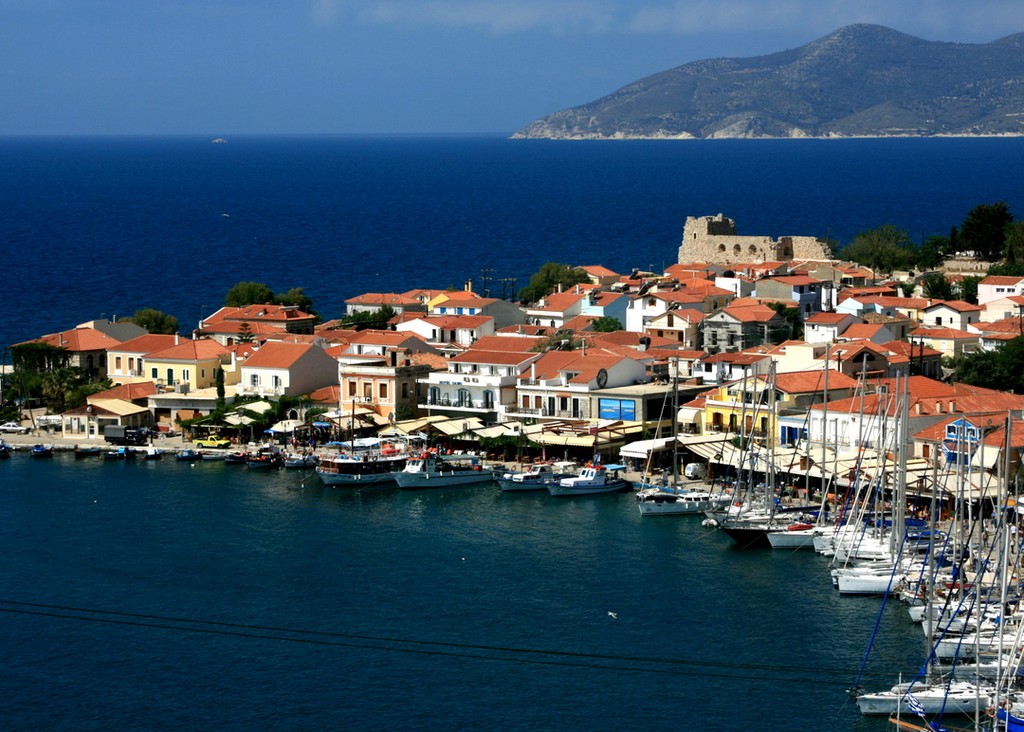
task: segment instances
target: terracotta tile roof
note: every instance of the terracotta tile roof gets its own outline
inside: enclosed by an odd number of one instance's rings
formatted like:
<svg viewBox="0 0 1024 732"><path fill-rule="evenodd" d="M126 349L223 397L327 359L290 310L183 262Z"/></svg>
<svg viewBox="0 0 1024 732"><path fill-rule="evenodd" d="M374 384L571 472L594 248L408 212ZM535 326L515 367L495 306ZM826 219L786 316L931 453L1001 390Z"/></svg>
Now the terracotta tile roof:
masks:
<svg viewBox="0 0 1024 732"><path fill-rule="evenodd" d="M349 344L390 346L397 347L407 342L411 339L423 341L416 333L385 330L367 329L354 334L350 339Z"/></svg>
<svg viewBox="0 0 1024 732"><path fill-rule="evenodd" d="M779 282L783 284L794 286L817 284L821 284L822 280L804 275L781 275L765 279L769 281Z"/></svg>
<svg viewBox="0 0 1024 732"><path fill-rule="evenodd" d="M618 274L603 266L599 265L586 265L578 268L584 270L587 274L599 277L607 277L618 276Z"/></svg>
<svg viewBox="0 0 1024 732"><path fill-rule="evenodd" d="M538 354L519 351L490 351L475 347L472 348L451 358L448 362L460 363L502 365L509 365L513 366L525 363Z"/></svg>
<svg viewBox="0 0 1024 732"><path fill-rule="evenodd" d="M227 320L236 321L259 321L283 323L291 321L306 320L315 320L315 316L300 310L293 306L266 304L254 304L242 307L223 307L202 321L202 328Z"/></svg>
<svg viewBox="0 0 1024 732"><path fill-rule="evenodd" d="M930 310L935 308L944 307L960 312L969 312L980 311L984 308L980 306L971 304L962 300L946 300L933 302L926 310Z"/></svg>
<svg viewBox="0 0 1024 732"><path fill-rule="evenodd" d="M1013 316L992 322L979 322L972 325L987 334L992 333L1017 334L1021 334L1022 330L1021 318Z"/></svg>
<svg viewBox="0 0 1024 732"><path fill-rule="evenodd" d="M421 320L443 330L462 329L474 329L479 328L485 325L489 322L493 322L493 317L476 315L436 315L413 319L416 320Z"/></svg>
<svg viewBox="0 0 1024 732"><path fill-rule="evenodd" d="M365 293L345 300L346 304L369 306L379 309L385 305L392 307L402 307L419 305L420 301L413 297L395 293Z"/></svg>
<svg viewBox="0 0 1024 732"><path fill-rule="evenodd" d="M179 344L158 352L150 353L147 358L149 362L160 360L200 361L218 358L229 353L229 349L210 339L203 339L195 340L183 339Z"/></svg>
<svg viewBox="0 0 1024 732"><path fill-rule="evenodd" d="M488 351L500 351L524 353L532 351L538 344L543 342L545 338L538 336L523 336L491 335L482 337L473 343L473 347Z"/></svg>
<svg viewBox="0 0 1024 732"><path fill-rule="evenodd" d="M528 310L557 313L561 313L577 304L583 299L587 297L587 294L583 292L562 292L547 295L540 301L531 306Z"/></svg>
<svg viewBox="0 0 1024 732"><path fill-rule="evenodd" d="M730 305L722 311L731 317L741 322L766 322L773 319L781 319L781 316L774 310L765 305L740 306Z"/></svg>
<svg viewBox="0 0 1024 732"><path fill-rule="evenodd" d="M70 352L104 351L121 344L116 339L92 328L76 328L48 335L24 343L43 343L62 348Z"/></svg>
<svg viewBox="0 0 1024 732"><path fill-rule="evenodd" d="M581 351L549 351L542 355L522 376L531 378L546 379L554 379L564 372L576 372L576 376L570 378L570 383L587 383L595 379L599 370L603 368L610 368L627 357L588 350L585 354Z"/></svg>
<svg viewBox="0 0 1024 732"><path fill-rule="evenodd" d="M956 329L941 327L920 327L909 333L909 337L925 338L933 340L954 340L977 339L980 335Z"/></svg>
<svg viewBox="0 0 1024 732"><path fill-rule="evenodd" d="M415 352L410 357L411 364L415 366L426 366L436 371L446 371L448 362L446 358L439 354L435 354L424 352Z"/></svg>
<svg viewBox="0 0 1024 732"><path fill-rule="evenodd" d="M172 334L146 334L130 340L129 340L109 349L111 351L146 354L166 349L171 346L175 345L176 336Z"/></svg>
<svg viewBox="0 0 1024 732"><path fill-rule="evenodd" d="M840 337L845 340L869 339L881 331L884 326L879 324L855 323L846 329Z"/></svg>
<svg viewBox="0 0 1024 732"><path fill-rule="evenodd" d="M791 394L821 392L824 388L825 375L823 370L780 373L775 376L776 387L782 392ZM858 382L839 371L828 369L828 387L830 391L836 389L853 389L858 386Z"/></svg>
<svg viewBox="0 0 1024 732"><path fill-rule="evenodd" d="M91 395L91 398L102 399L121 399L127 401L132 401L144 398L157 393L157 388L155 383L151 381L136 382L128 383Z"/></svg>
<svg viewBox="0 0 1024 732"><path fill-rule="evenodd" d="M1003 276L991 275L986 277L979 282L979 285L1007 285L1012 286L1024 282L1024 277L1010 276Z"/></svg>
<svg viewBox="0 0 1024 732"><path fill-rule="evenodd" d="M837 324L852 317L851 315L843 313L827 312L819 312L804 320L805 323L820 324L826 325Z"/></svg>
<svg viewBox="0 0 1024 732"><path fill-rule="evenodd" d="M272 342L268 342L257 350L246 362L245 366L249 368L265 368L284 369L289 368L305 355L317 346L306 344L299 344Z"/></svg>

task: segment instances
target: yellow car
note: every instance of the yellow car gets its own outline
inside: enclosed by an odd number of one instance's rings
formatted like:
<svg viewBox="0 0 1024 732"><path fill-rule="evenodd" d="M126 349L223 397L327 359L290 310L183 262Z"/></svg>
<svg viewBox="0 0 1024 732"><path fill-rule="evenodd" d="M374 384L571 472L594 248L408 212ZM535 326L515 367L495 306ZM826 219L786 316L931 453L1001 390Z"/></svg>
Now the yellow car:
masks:
<svg viewBox="0 0 1024 732"><path fill-rule="evenodd" d="M194 440L193 442L197 447L218 448L226 448L231 444L228 439L215 435Z"/></svg>

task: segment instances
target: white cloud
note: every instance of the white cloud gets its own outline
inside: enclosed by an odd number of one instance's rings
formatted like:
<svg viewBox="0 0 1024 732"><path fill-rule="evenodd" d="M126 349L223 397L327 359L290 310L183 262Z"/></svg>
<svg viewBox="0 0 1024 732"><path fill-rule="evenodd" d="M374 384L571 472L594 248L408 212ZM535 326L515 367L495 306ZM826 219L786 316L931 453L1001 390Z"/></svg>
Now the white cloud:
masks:
<svg viewBox="0 0 1024 732"><path fill-rule="evenodd" d="M510 33L532 30L542 30L588 32L603 32L613 23L614 3L609 0L572 0L568 2L554 2L550 0L487 0L483 1L449 0L389 0L367 4L359 13L360 20L370 23L421 25L460 28L481 28L493 33Z"/></svg>

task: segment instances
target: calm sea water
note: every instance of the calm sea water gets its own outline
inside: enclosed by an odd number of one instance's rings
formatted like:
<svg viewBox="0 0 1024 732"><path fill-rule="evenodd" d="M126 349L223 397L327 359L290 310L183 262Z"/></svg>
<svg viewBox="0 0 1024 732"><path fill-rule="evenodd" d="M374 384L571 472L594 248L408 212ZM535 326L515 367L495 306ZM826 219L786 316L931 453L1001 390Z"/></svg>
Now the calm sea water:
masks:
<svg viewBox="0 0 1024 732"><path fill-rule="evenodd" d="M23 453L0 463L1 628L5 673L0 676L0 712L6 729L223 729L836 730L880 730L885 726L862 718L844 693L856 677L881 601L839 597L828 580L825 560L812 553L737 551L725 536L702 527L698 518L641 518L630 494L559 500L540 494L503 495L494 485L417 492L325 489L314 476L287 471L263 475L219 463L107 463L64 456L36 462ZM880 615L880 646L868 665L865 686L888 686L923 654L920 629L911 625L904 607L894 602Z"/></svg>
<svg viewBox="0 0 1024 732"><path fill-rule="evenodd" d="M185 331L222 304L226 290L239 281L264 281L277 292L303 286L325 318L340 315L346 298L366 292L461 286L468 278L496 295L519 290L545 261L603 265L626 272L634 267L658 269L675 261L685 216L726 213L744 234L831 236L847 244L858 232L890 222L918 237L948 233L975 204L1003 200L1024 217L1024 139L549 142L508 140L492 137L381 137L275 138L241 137L219 146L199 138L0 138L0 246L3 252L4 317L0 319L0 347L97 317L129 314L142 307L155 307L178 316Z"/></svg>

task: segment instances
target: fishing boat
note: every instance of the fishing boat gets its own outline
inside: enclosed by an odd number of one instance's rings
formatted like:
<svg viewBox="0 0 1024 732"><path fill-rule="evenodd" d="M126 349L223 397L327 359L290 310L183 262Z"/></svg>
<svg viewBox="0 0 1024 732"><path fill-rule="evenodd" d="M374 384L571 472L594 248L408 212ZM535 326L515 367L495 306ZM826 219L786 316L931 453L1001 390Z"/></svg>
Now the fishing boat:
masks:
<svg viewBox="0 0 1024 732"><path fill-rule="evenodd" d="M162 458L163 451L153 446L149 446L141 450L137 451L140 458L145 461L161 460Z"/></svg>
<svg viewBox="0 0 1024 732"><path fill-rule="evenodd" d="M551 496L566 497L618 492L629 489L632 485L620 476L620 472L626 469L626 465L616 464L603 465L599 464L582 468L578 476L562 479L556 483L548 484L548 490Z"/></svg>
<svg viewBox="0 0 1024 732"><path fill-rule="evenodd" d="M203 454L197 450L189 448L185 448L176 453L176 460L182 461L194 462L203 460Z"/></svg>
<svg viewBox="0 0 1024 732"><path fill-rule="evenodd" d="M87 446L81 447L76 445L74 448L74 456L76 459L92 457L99 457L101 454L101 448L98 446Z"/></svg>
<svg viewBox="0 0 1024 732"><path fill-rule="evenodd" d="M440 456L432 452L423 452L417 457L409 458L405 467L402 471L395 473L394 477L400 488L408 490L479 484L493 481L495 470L483 467L478 456L461 454Z"/></svg>
<svg viewBox="0 0 1024 732"><path fill-rule="evenodd" d="M246 466L248 469L259 470L268 470L282 467L284 463L284 457L280 452L270 449L261 449L256 453L247 457Z"/></svg>
<svg viewBox="0 0 1024 732"><path fill-rule="evenodd" d="M555 463L542 463L531 466L528 470L513 472L506 472L494 478L503 492L547 490L548 484L566 478L573 477L577 474L572 470L576 463L566 461Z"/></svg>
<svg viewBox="0 0 1024 732"><path fill-rule="evenodd" d="M122 461L136 458L136 452L130 448L123 446L112 450L105 451L102 456L105 461Z"/></svg>
<svg viewBox="0 0 1024 732"><path fill-rule="evenodd" d="M233 452L225 453L223 460L226 464L244 465L249 457L249 453L240 451Z"/></svg>

